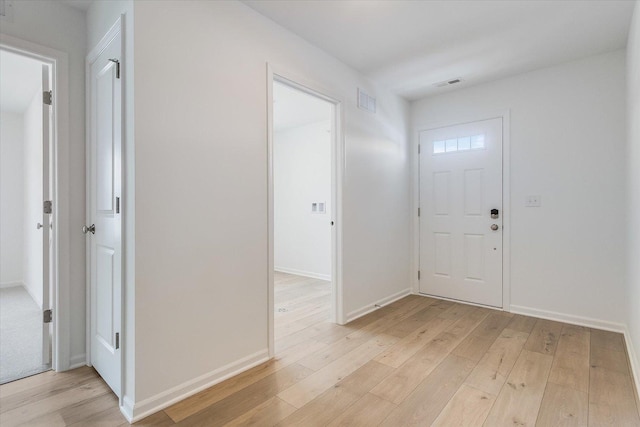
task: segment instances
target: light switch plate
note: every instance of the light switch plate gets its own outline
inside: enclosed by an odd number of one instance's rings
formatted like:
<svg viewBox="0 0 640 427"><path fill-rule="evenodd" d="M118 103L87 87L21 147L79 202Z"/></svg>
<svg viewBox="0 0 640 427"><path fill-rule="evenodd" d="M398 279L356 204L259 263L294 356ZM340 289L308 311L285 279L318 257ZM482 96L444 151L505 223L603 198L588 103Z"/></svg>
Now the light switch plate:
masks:
<svg viewBox="0 0 640 427"><path fill-rule="evenodd" d="M531 195L526 197L525 202L525 207L540 207L541 205L541 196L539 195Z"/></svg>

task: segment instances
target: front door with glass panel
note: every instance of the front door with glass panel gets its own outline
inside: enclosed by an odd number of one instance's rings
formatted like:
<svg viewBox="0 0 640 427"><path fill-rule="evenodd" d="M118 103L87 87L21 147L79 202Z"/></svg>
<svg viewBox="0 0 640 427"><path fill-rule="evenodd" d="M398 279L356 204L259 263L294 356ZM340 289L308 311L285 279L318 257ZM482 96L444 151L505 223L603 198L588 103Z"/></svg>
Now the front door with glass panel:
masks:
<svg viewBox="0 0 640 427"><path fill-rule="evenodd" d="M420 222L420 272L419 289L420 293L502 308L502 219L503 215L502 196L502 118L492 119L421 131L420 136L419 172Z"/></svg>

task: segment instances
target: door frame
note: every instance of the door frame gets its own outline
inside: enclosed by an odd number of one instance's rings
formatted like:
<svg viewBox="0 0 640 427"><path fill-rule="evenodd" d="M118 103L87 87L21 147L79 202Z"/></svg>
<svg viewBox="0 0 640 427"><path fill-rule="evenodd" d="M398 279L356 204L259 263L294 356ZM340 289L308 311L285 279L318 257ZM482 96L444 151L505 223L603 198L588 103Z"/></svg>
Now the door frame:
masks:
<svg viewBox="0 0 640 427"><path fill-rule="evenodd" d="M274 172L273 158L274 154L273 109L273 83L278 82L331 103L334 107L332 122L332 139L331 160L332 164L331 179L331 196L332 216L330 220L335 224L331 229L331 275L332 291L330 320L341 325L345 323L345 317L343 300L342 261L342 229L344 161L343 103L341 99L318 85L305 79L267 63L267 202L268 232L267 240L268 306L268 349L270 358L275 356L274 287Z"/></svg>
<svg viewBox="0 0 640 427"><path fill-rule="evenodd" d="M413 248L412 272L413 271L412 294L420 295L418 277L417 272L420 266L420 219L417 214L420 203L420 183L419 178L420 168L418 152L420 132L451 126L499 118L502 119L502 191L503 212L502 216L503 226L502 289L502 310L509 313L511 300L510 263L511 219L510 184L510 110L502 110L502 111L471 115L466 115L459 118L428 122L422 125L414 126L414 140L412 146L413 159L412 163L413 173L413 204L412 209L413 215L413 230L412 234ZM483 307L496 308L469 302L464 302L465 304L478 305Z"/></svg>
<svg viewBox="0 0 640 427"><path fill-rule="evenodd" d="M126 120L125 95L127 76L123 63L126 57L125 52L126 41L125 36L124 15L120 15L111 27L91 51L87 54L85 64L85 100L86 120L85 133L85 183L86 201L85 224L91 224L91 177L90 173L91 155L91 88L90 74L92 65L109 45L116 35L121 34L121 71L120 75L122 92L121 125L121 205L120 213L121 217L121 297L119 302L121 307L120 314L121 329L120 336L120 386L119 405L122 409L125 389L125 355L127 343L127 338L124 332L127 330L125 322L125 279L126 241L127 237L125 223L127 219L126 199L125 148L127 144L126 133ZM91 244L86 243L85 247L86 283L86 324L85 337L86 365L91 366L91 276Z"/></svg>
<svg viewBox="0 0 640 427"><path fill-rule="evenodd" d="M69 148L67 144L69 137L69 84L68 55L63 52L31 42L0 33L0 49L36 60L49 66L51 71L51 89L53 93L51 109L52 121L50 155L52 167L49 172L52 191L51 198L53 202L53 229L51 230L52 248L50 255L50 305L53 312L51 346L51 368L55 371L64 371L84 364L84 360L71 360L70 347L70 292L69 288L70 278L70 212L62 207L68 207L69 193Z"/></svg>

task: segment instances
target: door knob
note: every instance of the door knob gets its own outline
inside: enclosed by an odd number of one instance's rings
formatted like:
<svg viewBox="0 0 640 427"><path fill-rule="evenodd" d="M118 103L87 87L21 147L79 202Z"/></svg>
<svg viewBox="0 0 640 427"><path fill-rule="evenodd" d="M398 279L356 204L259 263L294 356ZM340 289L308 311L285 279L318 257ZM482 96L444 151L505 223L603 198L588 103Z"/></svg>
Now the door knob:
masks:
<svg viewBox="0 0 640 427"><path fill-rule="evenodd" d="M37 223L37 228L38 230L44 227L43 226L41 223Z"/></svg>
<svg viewBox="0 0 640 427"><path fill-rule="evenodd" d="M492 229L490 230L497 231L499 228L500 227L496 224L492 224L490 228Z"/></svg>
<svg viewBox="0 0 640 427"><path fill-rule="evenodd" d="M90 233L95 234L95 224L90 225L92 226L86 226L86 225L82 227L82 231L85 235L86 234L89 232L92 232Z"/></svg>

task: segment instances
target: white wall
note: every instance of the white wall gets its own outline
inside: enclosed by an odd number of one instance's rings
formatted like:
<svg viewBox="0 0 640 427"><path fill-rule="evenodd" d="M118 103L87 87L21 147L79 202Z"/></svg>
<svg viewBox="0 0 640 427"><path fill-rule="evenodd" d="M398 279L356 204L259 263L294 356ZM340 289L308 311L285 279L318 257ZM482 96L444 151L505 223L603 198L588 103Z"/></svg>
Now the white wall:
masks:
<svg viewBox="0 0 640 427"><path fill-rule="evenodd" d="M43 288L43 231L36 228L36 224L43 222L42 208L43 194L43 175L42 128L42 101L41 88L35 94L24 114L23 128L24 142L24 153L23 164L24 188L23 201L24 223L23 240L24 244L23 275L25 287L36 303L42 308Z"/></svg>
<svg viewBox="0 0 640 427"><path fill-rule="evenodd" d="M318 85L344 101L346 160L343 208L345 312L372 307L375 302L408 289L409 216L408 163L406 130L407 106L403 100L371 85L353 70L238 2L148 1L135 3L135 89L136 201L135 314L136 412L151 408L242 365L267 355L267 87L266 62ZM355 108L356 87L363 87L378 98L378 114L374 115ZM377 210L362 209L374 200L380 204Z"/></svg>
<svg viewBox="0 0 640 427"><path fill-rule="evenodd" d="M62 350L68 357L72 365L85 362L85 237L79 231L84 222L85 202L84 155L84 66L86 32L85 13L78 9L57 2L45 0L13 1L14 21L10 22L3 20L0 29L0 33L68 53L69 85L69 103L65 112L69 122L59 128L58 158L60 195L57 201L60 210L59 221L59 250L60 282L62 286L60 297L68 299L70 306L68 313L60 313L68 318L66 322L69 326L70 340L68 347Z"/></svg>
<svg viewBox="0 0 640 427"><path fill-rule="evenodd" d="M331 272L331 120L276 131L274 134L274 260L275 270L330 280ZM313 202L324 202L326 207L326 214L312 213ZM331 111L327 105L327 116L330 117Z"/></svg>
<svg viewBox="0 0 640 427"><path fill-rule="evenodd" d="M0 116L0 285L14 285L23 283L23 202L24 182L22 165L24 156L23 143L23 114L1 111Z"/></svg>
<svg viewBox="0 0 640 427"><path fill-rule="evenodd" d="M417 126L431 122L465 119L510 110L511 114L511 205L503 208L511 210L511 310L533 309L541 314L540 310L589 319L620 324L627 321L622 307L626 305L625 285L625 150L625 51L617 51L552 67L414 102L412 106L413 125ZM541 195L543 205L538 208L525 208L524 203L526 195Z"/></svg>
<svg viewBox="0 0 640 427"><path fill-rule="evenodd" d="M634 354L629 354L634 365L636 386L640 391L640 2L636 2L635 10L630 32L627 49L628 119L628 149L627 156L628 186L627 190L629 227L628 232L628 269L627 320L632 347Z"/></svg>

